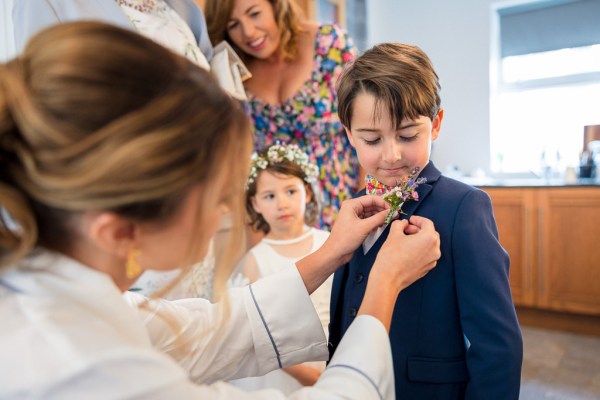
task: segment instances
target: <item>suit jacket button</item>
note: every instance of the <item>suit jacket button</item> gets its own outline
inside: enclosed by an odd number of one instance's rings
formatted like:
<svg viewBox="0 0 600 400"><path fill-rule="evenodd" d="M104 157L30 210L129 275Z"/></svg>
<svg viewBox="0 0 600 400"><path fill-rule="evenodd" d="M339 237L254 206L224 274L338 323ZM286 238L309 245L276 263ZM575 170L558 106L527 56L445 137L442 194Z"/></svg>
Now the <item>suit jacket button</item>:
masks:
<svg viewBox="0 0 600 400"><path fill-rule="evenodd" d="M361 283L364 279L364 275L361 273L359 273L355 275L354 278L355 283Z"/></svg>
<svg viewBox="0 0 600 400"><path fill-rule="evenodd" d="M350 308L348 314L350 315L348 316L355 317L357 314L357 309L355 308Z"/></svg>

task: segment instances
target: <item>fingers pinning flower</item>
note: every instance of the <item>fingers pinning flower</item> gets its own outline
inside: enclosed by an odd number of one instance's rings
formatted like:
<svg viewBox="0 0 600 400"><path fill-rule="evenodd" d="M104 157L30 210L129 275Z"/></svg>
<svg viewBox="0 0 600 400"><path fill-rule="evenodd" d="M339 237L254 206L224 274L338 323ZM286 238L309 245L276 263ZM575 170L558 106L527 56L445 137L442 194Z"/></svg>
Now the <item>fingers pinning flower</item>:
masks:
<svg viewBox="0 0 600 400"><path fill-rule="evenodd" d="M419 196L416 190L419 184L426 182L426 178L423 177L415 179L421 169L419 167L415 167L407 178L396 185L396 186L389 190L383 196L383 198L391 207L384 223L389 224L396 215L404 214L402 211L402 207L405 202L409 200L419 201ZM370 194L376 194L382 188L374 188Z"/></svg>

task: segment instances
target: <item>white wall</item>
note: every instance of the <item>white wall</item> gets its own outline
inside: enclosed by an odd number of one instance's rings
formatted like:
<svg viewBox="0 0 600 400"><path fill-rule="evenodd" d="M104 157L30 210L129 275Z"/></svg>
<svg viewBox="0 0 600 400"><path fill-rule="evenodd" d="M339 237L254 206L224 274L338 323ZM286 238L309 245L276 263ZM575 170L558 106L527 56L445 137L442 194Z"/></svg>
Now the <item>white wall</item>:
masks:
<svg viewBox="0 0 600 400"><path fill-rule="evenodd" d="M499 0L367 0L368 36L368 45L389 41L403 42L419 46L429 55L440 78L442 105L445 109L445 115L440 136L433 146L432 159L438 168L443 169L450 164L456 164L464 173L470 173L477 168L482 168L489 173L489 73L491 5Z"/></svg>
<svg viewBox="0 0 600 400"><path fill-rule="evenodd" d="M13 3L13 0L0 0L0 62L4 62L8 59L13 57L15 53L15 44L13 34L13 28L11 12Z"/></svg>

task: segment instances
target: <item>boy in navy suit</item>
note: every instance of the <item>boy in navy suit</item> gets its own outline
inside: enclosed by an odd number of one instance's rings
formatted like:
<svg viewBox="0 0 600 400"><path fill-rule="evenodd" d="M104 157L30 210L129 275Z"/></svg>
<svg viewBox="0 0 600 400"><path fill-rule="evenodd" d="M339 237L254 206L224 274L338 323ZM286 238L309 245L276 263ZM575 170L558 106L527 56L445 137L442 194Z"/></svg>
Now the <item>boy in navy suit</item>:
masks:
<svg viewBox="0 0 600 400"><path fill-rule="evenodd" d="M396 398L406 400L464 399L475 400L511 400L519 397L522 356L522 338L509 287L509 257L499 243L491 202L485 192L443 176L430 160L431 143L438 138L444 114L439 94L440 88L437 75L427 55L417 47L403 44L381 44L367 51L345 70L338 82L339 116L362 167L379 190L389 190L406 179L417 166L420 171L419 178L426 178L417 188L418 201L409 200L403 205L401 218L418 215L431 219L440 235L442 257L434 270L402 292L396 303L390 333L395 372ZM388 233L387 226L371 234L355 253L351 261L335 273L331 301L330 343L332 353L356 314L363 298L367 279L378 252Z"/></svg>

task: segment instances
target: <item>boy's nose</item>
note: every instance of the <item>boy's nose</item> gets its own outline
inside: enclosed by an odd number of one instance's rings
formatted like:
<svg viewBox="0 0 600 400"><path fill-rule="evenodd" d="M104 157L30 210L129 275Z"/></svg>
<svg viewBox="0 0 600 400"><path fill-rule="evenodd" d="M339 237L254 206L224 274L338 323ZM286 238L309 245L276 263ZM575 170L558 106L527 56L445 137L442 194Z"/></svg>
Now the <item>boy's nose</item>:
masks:
<svg viewBox="0 0 600 400"><path fill-rule="evenodd" d="M390 162L395 162L401 159L403 157L401 156L402 150L401 145L395 142L393 142L384 148L383 155L383 161Z"/></svg>

